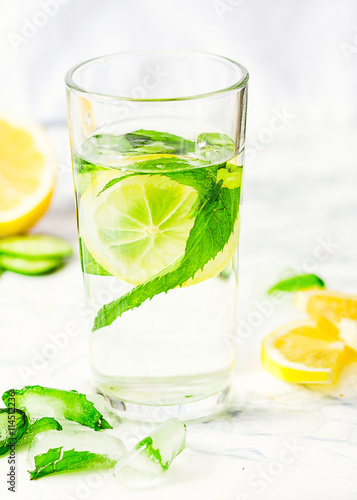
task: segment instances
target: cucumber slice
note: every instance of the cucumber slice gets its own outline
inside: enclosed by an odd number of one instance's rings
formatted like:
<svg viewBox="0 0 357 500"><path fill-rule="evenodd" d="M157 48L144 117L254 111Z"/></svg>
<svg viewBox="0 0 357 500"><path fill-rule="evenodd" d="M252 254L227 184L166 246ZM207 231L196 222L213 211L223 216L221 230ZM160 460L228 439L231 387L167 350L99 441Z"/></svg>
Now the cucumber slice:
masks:
<svg viewBox="0 0 357 500"><path fill-rule="evenodd" d="M11 408L4 409L0 409L0 456L7 454L13 446L21 437L24 434L28 427L28 419L26 415L22 410Z"/></svg>
<svg viewBox="0 0 357 500"><path fill-rule="evenodd" d="M0 254L10 255L11 256L37 260L65 258L71 256L73 252L72 248L68 242L60 238L46 235L29 235L27 236L21 236L5 238L0 240Z"/></svg>
<svg viewBox="0 0 357 500"><path fill-rule="evenodd" d="M17 273L27 275L40 275L48 273L60 267L62 263L62 259L50 259L32 260L25 258L16 257L8 255L0 255L0 268L1 268Z"/></svg>

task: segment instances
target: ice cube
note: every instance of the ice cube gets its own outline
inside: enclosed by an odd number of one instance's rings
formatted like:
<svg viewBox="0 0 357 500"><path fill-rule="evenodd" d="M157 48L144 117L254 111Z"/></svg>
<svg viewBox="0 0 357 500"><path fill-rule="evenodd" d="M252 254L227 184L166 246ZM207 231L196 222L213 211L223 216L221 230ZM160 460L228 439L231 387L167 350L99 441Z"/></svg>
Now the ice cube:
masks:
<svg viewBox="0 0 357 500"><path fill-rule="evenodd" d="M162 475L168 468L174 459L186 446L186 426L180 421L176 419L171 419L162 424L150 435L140 441L131 451L126 453L117 463L114 469L114 475L123 486L139 488L146 488L154 485L160 480Z"/></svg>
<svg viewBox="0 0 357 500"><path fill-rule="evenodd" d="M126 453L126 449L122 441L114 436L103 432L85 431L48 431L39 434L35 437L30 446L28 453L28 462L31 468L35 468L35 457L42 454L46 453L51 449L62 448L63 452L73 450L77 452L85 451L106 456L108 459L117 461Z"/></svg>

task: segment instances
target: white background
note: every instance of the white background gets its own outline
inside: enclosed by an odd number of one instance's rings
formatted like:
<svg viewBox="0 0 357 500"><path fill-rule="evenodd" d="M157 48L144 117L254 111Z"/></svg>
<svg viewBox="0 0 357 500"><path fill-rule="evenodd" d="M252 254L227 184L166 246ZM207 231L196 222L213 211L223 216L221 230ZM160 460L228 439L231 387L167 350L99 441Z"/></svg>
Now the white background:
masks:
<svg viewBox="0 0 357 500"><path fill-rule="evenodd" d="M66 71L73 65L88 58L113 52L149 48L173 48L194 49L217 53L238 60L246 66L251 74L250 89L249 126L251 131L257 131L268 122L274 108L285 107L297 116L296 128L308 130L313 134L321 127L351 127L356 125L357 91L357 2L350 0L211 0L0 0L1 51L6 70L2 72L0 106L38 120L45 124L65 119L65 107L63 78Z"/></svg>

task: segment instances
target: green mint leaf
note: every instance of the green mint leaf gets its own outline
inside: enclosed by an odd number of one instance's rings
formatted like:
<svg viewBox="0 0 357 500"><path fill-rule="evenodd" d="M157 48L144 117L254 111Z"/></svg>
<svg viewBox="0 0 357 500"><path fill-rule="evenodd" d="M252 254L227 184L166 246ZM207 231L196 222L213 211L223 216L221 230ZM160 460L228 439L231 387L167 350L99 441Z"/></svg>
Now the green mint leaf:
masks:
<svg viewBox="0 0 357 500"><path fill-rule="evenodd" d="M48 450L48 452L35 456L35 468L33 471L29 471L31 480L35 480L50 474L56 474L71 471L101 469L105 469L114 467L116 461L104 455L93 453L86 451L79 451L71 450L63 451L63 447L59 447Z"/></svg>
<svg viewBox="0 0 357 500"><path fill-rule="evenodd" d="M184 255L148 281L136 287L126 294L110 303L103 306L99 311L94 322L93 331L109 325L125 312L138 306L146 300L158 294L183 285L188 279L193 278L197 271L203 268L207 262L215 258L218 253L222 251L234 229L234 225L236 220L239 206L240 188L231 190L222 186L222 180L211 189L210 194L201 205L197 213L194 225L191 230L187 241Z"/></svg>
<svg viewBox="0 0 357 500"><path fill-rule="evenodd" d="M149 159L138 161L132 163L127 167L132 171L137 171L145 173L153 173L155 174L168 172L173 171L177 172L177 171L190 169L208 165L207 161L194 158L190 159L181 158L176 156L170 157L161 157L153 159Z"/></svg>
<svg viewBox="0 0 357 500"><path fill-rule="evenodd" d="M279 282L269 289L267 293L271 294L277 291L284 291L289 292L306 289L317 287L320 288L325 288L325 284L323 280L314 274L306 274L295 276L290 278Z"/></svg>
<svg viewBox="0 0 357 500"><path fill-rule="evenodd" d="M137 450L144 449L145 453L148 457L151 460L158 463L162 468L163 470L167 470L169 466L169 464L163 462L160 451L159 449L155 449L153 445L153 441L152 437L148 436L139 442L135 447Z"/></svg>
<svg viewBox="0 0 357 500"><path fill-rule="evenodd" d="M91 137L85 144L85 152L90 154L103 155L111 155L120 153L125 156L133 154L184 154L195 151L196 146L195 142L176 135L164 132L159 132L151 130L138 130L124 135L98 134Z"/></svg>
<svg viewBox="0 0 357 500"><path fill-rule="evenodd" d="M125 135L124 137L131 143L131 147L137 152L149 154L154 153L184 154L195 151L196 144L195 142L176 135L164 132L159 132L151 130L145 130L141 129Z"/></svg>
<svg viewBox="0 0 357 500"><path fill-rule="evenodd" d="M97 431L103 429L111 429L112 427L103 417L92 402L88 400L85 394L78 393L77 391L69 391L61 390L39 386L27 386L19 390L12 389L4 393L2 398L6 406L10 407L12 399L15 399L15 407L24 411L29 416L37 415L42 412L42 405L49 406L53 411L55 417L61 419L61 418L77 422L85 426L92 428Z"/></svg>
<svg viewBox="0 0 357 500"><path fill-rule="evenodd" d="M137 173L132 173L125 175L120 176L111 180L101 189L97 195L97 197L101 195L102 193L116 184L133 175L137 175L141 173L139 172Z"/></svg>
<svg viewBox="0 0 357 500"><path fill-rule="evenodd" d="M81 261L82 271L88 274L94 275L105 276L113 276L106 270L95 260L86 247L82 238L79 238L79 242L80 256Z"/></svg>
<svg viewBox="0 0 357 500"><path fill-rule="evenodd" d="M116 184L133 175L146 175L150 174L157 175L164 175L174 180L179 183L193 187L199 194L201 198L205 198L216 182L218 168L226 167L226 163L220 166L207 165L206 161L194 159L186 159L174 157L170 158L160 158L152 160L146 160L135 162L130 165L131 173L112 179L107 183L97 195L98 196ZM227 172L227 176L232 174Z"/></svg>
<svg viewBox="0 0 357 500"><path fill-rule="evenodd" d="M179 171L170 173L170 172L164 174L177 182L191 187L195 189L198 193L200 197L200 201L203 202L214 188L216 183L217 175L217 166L210 166L201 168L184 172Z"/></svg>
<svg viewBox="0 0 357 500"><path fill-rule="evenodd" d="M90 172L94 172L101 171L105 170L101 166L94 164L80 156L74 154L73 159L74 165L74 169L77 174L84 174Z"/></svg>

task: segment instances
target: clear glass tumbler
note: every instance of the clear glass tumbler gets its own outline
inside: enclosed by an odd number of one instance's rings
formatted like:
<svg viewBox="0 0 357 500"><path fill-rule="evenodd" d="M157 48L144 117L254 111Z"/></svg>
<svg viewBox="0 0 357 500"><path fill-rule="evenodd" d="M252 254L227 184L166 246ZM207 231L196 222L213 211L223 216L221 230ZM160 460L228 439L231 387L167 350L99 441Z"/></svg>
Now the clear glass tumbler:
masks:
<svg viewBox="0 0 357 500"><path fill-rule="evenodd" d="M223 407L229 396L234 362L237 297L237 249L239 234L239 211L243 167L248 73L242 65L220 56L194 52L164 50L123 53L96 58L75 66L66 75L68 110L81 258L91 326L90 341L91 364L96 388L110 400L114 408L134 419L145 420L161 420L173 415L188 420L214 413Z"/></svg>

